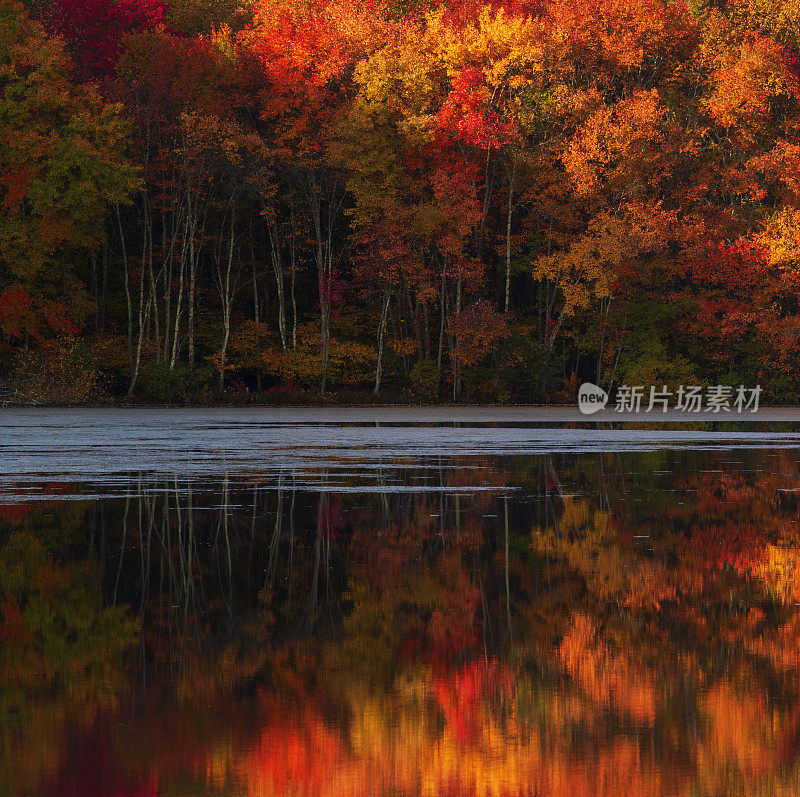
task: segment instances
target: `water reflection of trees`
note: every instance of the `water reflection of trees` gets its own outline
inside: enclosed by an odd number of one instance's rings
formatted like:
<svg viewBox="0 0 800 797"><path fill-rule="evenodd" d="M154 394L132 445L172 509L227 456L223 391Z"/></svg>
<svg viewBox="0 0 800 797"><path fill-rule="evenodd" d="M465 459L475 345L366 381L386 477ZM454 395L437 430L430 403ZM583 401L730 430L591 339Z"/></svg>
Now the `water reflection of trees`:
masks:
<svg viewBox="0 0 800 797"><path fill-rule="evenodd" d="M100 588L101 568L88 537L80 532L88 511L86 504L74 503L55 514L52 505L33 513L31 504L2 508L0 515L0 774L0 793L29 793L37 786L42 773L58 769L67 727L89 726L98 710L113 708L125 682L124 653L136 639L138 624L125 607L109 606Z"/></svg>
<svg viewBox="0 0 800 797"><path fill-rule="evenodd" d="M142 629L129 672L133 698L142 706L135 745L119 734L113 744L121 766L163 786L188 777L193 789L240 787L253 793L535 793L792 792L798 785L798 619L798 467L789 455L773 462L745 453L741 465L711 453L661 452L644 455L519 458L505 462L450 462L418 474L445 491L360 493L347 495L329 488L308 492L290 472L266 485L255 475L203 486L141 479L129 497L82 504L54 531L41 510L5 521L2 555L22 531L69 563L81 562L93 572L93 611L128 629L123 608L139 618ZM100 712L112 706L83 689L83 702ZM19 681L27 651L18 646L19 662L3 665ZM2 632L7 639L16 621L4 602ZM483 482L487 492L469 493L462 488Z"/></svg>

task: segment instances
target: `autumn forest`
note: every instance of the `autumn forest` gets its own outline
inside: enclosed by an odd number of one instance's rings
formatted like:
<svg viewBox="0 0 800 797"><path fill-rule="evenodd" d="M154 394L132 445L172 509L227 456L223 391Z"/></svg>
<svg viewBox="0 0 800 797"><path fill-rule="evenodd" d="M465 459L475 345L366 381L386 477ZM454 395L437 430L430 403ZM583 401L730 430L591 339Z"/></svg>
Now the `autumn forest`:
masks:
<svg viewBox="0 0 800 797"><path fill-rule="evenodd" d="M512 0L482 4L466 0L176 0L0 0L0 401L36 403L250 401L565 402L584 379L610 389L623 384L756 384L773 404L800 402L800 4L793 0Z"/></svg>

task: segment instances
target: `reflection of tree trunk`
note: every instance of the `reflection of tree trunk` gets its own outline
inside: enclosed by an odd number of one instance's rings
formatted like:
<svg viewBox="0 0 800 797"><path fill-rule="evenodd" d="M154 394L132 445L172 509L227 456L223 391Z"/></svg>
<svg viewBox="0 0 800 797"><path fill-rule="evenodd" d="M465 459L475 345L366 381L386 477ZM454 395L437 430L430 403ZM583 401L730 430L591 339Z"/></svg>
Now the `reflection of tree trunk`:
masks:
<svg viewBox="0 0 800 797"><path fill-rule="evenodd" d="M507 613L509 636L512 647L513 645L513 631L511 617L510 592L509 573L509 520L508 497L504 495L504 517L505 539L505 582L507 609Z"/></svg>
<svg viewBox="0 0 800 797"><path fill-rule="evenodd" d="M188 524L188 545L190 553L190 565L192 561L196 561L199 559L194 532L193 496L190 483L187 487L187 502ZM190 566L192 596L194 601L196 590L193 567ZM203 594L203 584L202 571L199 567L197 573L197 578L201 591L201 597Z"/></svg>
<svg viewBox="0 0 800 797"><path fill-rule="evenodd" d="M223 527L226 545L227 563L228 587L228 607L230 623L233 624L233 597L232 574L232 561L228 522L229 504L229 485L227 473L223 482L223 505L222 509L223 515Z"/></svg>
<svg viewBox="0 0 800 797"><path fill-rule="evenodd" d="M143 615L147 599L150 576L151 549L152 535L155 524L155 500L151 508L149 500L145 497L144 509L147 516L147 528L146 547L143 543L141 567L142 565L142 575L141 579L142 585L140 611ZM143 527L141 509L141 502L140 505L140 529Z"/></svg>
<svg viewBox="0 0 800 797"><path fill-rule="evenodd" d="M274 529L270 546L268 572L267 576L270 588L274 585L276 568L277 555L283 522L283 485L284 477L281 473L278 480L276 515Z"/></svg>
<svg viewBox="0 0 800 797"><path fill-rule="evenodd" d="M175 507L177 516L176 523L177 545L179 564L180 594L180 603L183 607L184 612L183 625L186 630L189 611L189 564L187 560L187 548L184 536L183 511L180 501L180 495L176 476L173 481L174 492L176 501Z"/></svg>
<svg viewBox="0 0 800 797"><path fill-rule="evenodd" d="M381 496L383 509L386 517L386 524L389 525L391 516L386 488L385 477L384 472L382 467L379 467L378 474L379 484L381 488ZM376 427L380 426L376 421Z"/></svg>
<svg viewBox="0 0 800 797"><path fill-rule="evenodd" d="M319 493L317 525L317 535L315 544L314 563L314 569L311 588L309 593L306 616L306 631L310 631L314 621L318 602L319 582L323 536L329 513L329 496L327 492Z"/></svg>
<svg viewBox="0 0 800 797"><path fill-rule="evenodd" d="M483 621L482 624L482 633L485 665L488 667L488 651L487 632L489 629L489 617L487 603L483 584L481 571L479 566L478 570L479 584L479 590L481 598L482 612Z"/></svg>
<svg viewBox="0 0 800 797"><path fill-rule="evenodd" d="M293 580L293 560L294 538L294 516L295 508L296 488L295 477L293 473L292 478L292 486L289 525L290 534L289 541L288 578L289 578L289 600L291 603Z"/></svg>
<svg viewBox="0 0 800 797"><path fill-rule="evenodd" d="M250 537L250 561L252 561L253 546L255 541L256 521L258 501L258 489L257 485L254 485L253 490L253 499L251 516Z"/></svg>
<svg viewBox="0 0 800 797"><path fill-rule="evenodd" d="M130 501L130 495L126 495L125 506L123 515L122 530L122 538L120 552L120 556L112 600L112 605L116 605L118 590L124 558L128 524L128 517Z"/></svg>

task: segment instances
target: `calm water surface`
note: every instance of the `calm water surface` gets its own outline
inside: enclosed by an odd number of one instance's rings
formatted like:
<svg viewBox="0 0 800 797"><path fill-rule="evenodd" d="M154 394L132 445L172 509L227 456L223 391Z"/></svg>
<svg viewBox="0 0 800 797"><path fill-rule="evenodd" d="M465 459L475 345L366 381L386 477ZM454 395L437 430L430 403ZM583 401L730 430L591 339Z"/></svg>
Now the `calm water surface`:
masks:
<svg viewBox="0 0 800 797"><path fill-rule="evenodd" d="M792 794L800 792L800 425L786 413L760 423L589 424L568 412L476 410L250 410L0 411L0 794L106 795L197 794L301 795L438 794Z"/></svg>

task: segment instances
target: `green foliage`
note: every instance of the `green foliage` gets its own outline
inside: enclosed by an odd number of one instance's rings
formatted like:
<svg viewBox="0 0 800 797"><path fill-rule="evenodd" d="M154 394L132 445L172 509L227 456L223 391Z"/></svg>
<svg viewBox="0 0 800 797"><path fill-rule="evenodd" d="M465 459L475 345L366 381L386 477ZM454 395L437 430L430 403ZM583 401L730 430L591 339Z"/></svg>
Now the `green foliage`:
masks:
<svg viewBox="0 0 800 797"><path fill-rule="evenodd" d="M102 237L102 223L107 203L126 201L136 184L136 169L126 161L124 155L131 127L121 118L119 107L104 103L93 88L76 85L70 77L70 64L59 39L48 36L42 26L29 18L21 6L11 0L0 3L0 213L0 262L5 273L29 282L42 267L75 247L92 247Z"/></svg>
<svg viewBox="0 0 800 797"><path fill-rule="evenodd" d="M11 794L35 790L36 782L27 782L40 770L54 765L46 742L57 739L68 711L88 718L99 709L112 707L124 682L125 654L138 638L139 625L124 607L103 606L97 564L91 560L74 557L62 562L53 557L50 541L63 550L67 541L51 528L36 530L24 526L9 533L0 531L0 672L3 678L0 693L0 771L4 772L0 792Z"/></svg>
<svg viewBox="0 0 800 797"><path fill-rule="evenodd" d="M409 372L409 379L414 395L419 398L425 400L432 400L436 398L438 392L439 382L439 377L436 362L430 359L422 359L417 362Z"/></svg>
<svg viewBox="0 0 800 797"><path fill-rule="evenodd" d="M222 2L209 2L209 0L174 0L169 5L166 16L172 28L186 35L193 36L208 34L231 22L236 23L238 17L245 18L248 2L240 3L235 0L222 0Z"/></svg>
<svg viewBox="0 0 800 797"><path fill-rule="evenodd" d="M204 384L208 383L212 377L212 369L208 367L196 367L185 364L179 364L172 368L165 362L157 362L153 361L146 364L144 375L144 382L148 394L159 401L175 403L185 403L199 394Z"/></svg>

